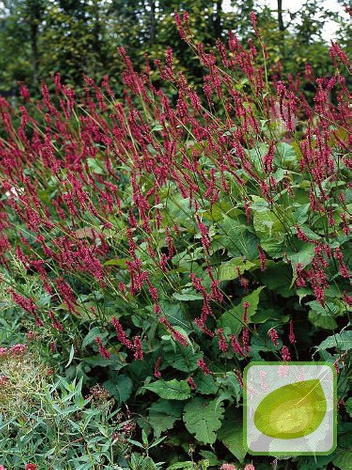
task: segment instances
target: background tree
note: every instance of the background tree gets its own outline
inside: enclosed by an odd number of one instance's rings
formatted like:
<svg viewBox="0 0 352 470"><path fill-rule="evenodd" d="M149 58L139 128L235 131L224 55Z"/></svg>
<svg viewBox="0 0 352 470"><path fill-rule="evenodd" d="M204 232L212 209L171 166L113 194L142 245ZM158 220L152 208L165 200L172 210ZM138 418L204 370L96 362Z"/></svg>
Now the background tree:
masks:
<svg viewBox="0 0 352 470"><path fill-rule="evenodd" d="M24 82L35 91L42 80L59 70L65 80L77 85L82 83L82 75L87 74L98 81L107 73L116 87L120 79L122 64L117 53L117 46L124 46L137 68L143 65L146 52L151 60L163 57L165 49L169 46L173 49L180 68L185 71L192 82L196 83L200 74L200 66L186 44L178 35L174 22L173 12L185 10L189 11L191 28L198 40L207 45L213 44L217 37L225 37L230 29L245 41L254 35L248 16L252 10L257 11L259 25L266 37L268 53L275 62L284 62L286 71L296 70L298 66L303 71L306 63L310 62L320 75L329 74L330 66L327 51L327 44L322 35L325 23L333 19L339 23L338 38L345 47L351 45L348 41L351 25L337 13L322 8L322 0L307 0L301 7L293 8L288 0L277 0L277 9L273 11L254 0L230 1L230 8L221 0L66 0L4 0L0 9L0 92L13 93L19 81Z"/></svg>
<svg viewBox="0 0 352 470"><path fill-rule="evenodd" d="M25 81L30 83L35 86L38 84L40 61L40 49L39 44L42 27L45 15L45 0L8 0L1 3L3 6L0 12L0 60L1 70L0 74L1 82L1 89L9 90L15 87L18 81Z"/></svg>

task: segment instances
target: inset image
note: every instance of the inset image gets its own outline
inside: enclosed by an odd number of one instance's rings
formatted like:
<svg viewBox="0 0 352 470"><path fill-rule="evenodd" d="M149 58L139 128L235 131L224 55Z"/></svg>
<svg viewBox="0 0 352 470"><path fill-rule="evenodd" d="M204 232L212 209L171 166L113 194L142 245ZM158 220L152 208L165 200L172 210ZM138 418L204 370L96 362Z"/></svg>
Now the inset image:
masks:
<svg viewBox="0 0 352 470"><path fill-rule="evenodd" d="M310 455L329 454L333 452L336 446L336 372L331 364L323 363L295 362L287 363L259 362L249 364L245 371L244 432L244 443L250 453L254 455Z"/></svg>

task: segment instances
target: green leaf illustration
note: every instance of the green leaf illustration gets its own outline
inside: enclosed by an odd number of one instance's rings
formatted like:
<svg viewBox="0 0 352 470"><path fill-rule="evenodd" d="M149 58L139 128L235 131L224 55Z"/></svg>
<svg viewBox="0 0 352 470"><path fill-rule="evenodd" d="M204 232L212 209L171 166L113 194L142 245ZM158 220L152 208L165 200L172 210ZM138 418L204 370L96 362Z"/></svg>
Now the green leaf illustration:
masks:
<svg viewBox="0 0 352 470"><path fill-rule="evenodd" d="M254 417L254 423L260 432L273 438L290 439L302 437L310 434L318 428L322 421L326 413L327 405L325 395L318 378L310 380L297 382L280 387L269 394L263 399L257 408Z"/></svg>

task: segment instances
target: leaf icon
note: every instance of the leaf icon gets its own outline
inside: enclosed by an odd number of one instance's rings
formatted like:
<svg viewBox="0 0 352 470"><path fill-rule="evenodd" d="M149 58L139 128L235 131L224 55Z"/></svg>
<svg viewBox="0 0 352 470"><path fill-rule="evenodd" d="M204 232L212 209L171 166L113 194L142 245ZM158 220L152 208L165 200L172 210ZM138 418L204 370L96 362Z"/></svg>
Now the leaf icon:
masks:
<svg viewBox="0 0 352 470"><path fill-rule="evenodd" d="M326 413L327 405L326 398L319 379L310 380L297 382L280 387L269 394L261 401L255 412L254 419L254 424L261 433L274 438L287 439L299 438L310 434L318 428L322 421Z"/></svg>

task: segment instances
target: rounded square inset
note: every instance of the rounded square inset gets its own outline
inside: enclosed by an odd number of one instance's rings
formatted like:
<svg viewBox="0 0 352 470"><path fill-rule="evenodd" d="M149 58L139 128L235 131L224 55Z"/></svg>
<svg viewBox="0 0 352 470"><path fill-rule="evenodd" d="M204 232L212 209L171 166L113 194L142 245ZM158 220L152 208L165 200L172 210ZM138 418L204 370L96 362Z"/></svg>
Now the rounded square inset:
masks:
<svg viewBox="0 0 352 470"><path fill-rule="evenodd" d="M333 452L336 446L336 371L331 364L323 362L291 362L287 363L269 362L252 362L246 368L244 374L244 444L251 455L326 455Z"/></svg>

